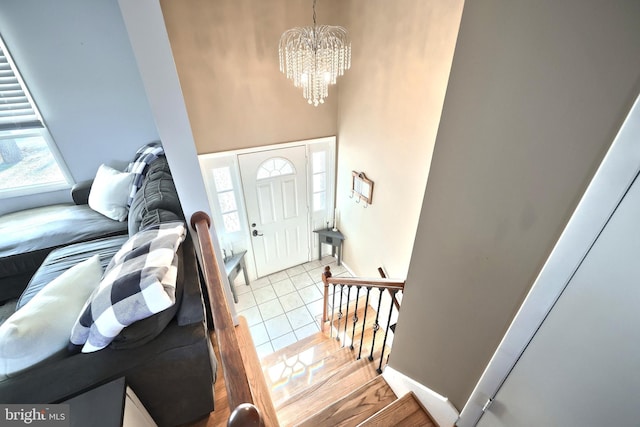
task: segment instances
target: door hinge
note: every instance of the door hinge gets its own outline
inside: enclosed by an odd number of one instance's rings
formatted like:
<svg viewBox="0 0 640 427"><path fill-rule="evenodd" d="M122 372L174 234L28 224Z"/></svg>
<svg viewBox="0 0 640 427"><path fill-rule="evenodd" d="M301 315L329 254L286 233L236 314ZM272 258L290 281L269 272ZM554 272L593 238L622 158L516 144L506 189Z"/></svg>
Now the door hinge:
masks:
<svg viewBox="0 0 640 427"><path fill-rule="evenodd" d="M483 413L487 411L489 409L493 402L493 399L489 398L483 407L482 410Z"/></svg>

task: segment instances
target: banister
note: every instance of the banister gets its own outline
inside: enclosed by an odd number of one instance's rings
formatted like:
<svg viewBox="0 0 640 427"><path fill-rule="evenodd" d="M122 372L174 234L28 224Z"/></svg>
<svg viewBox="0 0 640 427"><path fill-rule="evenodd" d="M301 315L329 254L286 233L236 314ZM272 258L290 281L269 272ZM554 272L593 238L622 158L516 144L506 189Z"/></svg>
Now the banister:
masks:
<svg viewBox="0 0 640 427"><path fill-rule="evenodd" d="M246 318L243 316L238 316L239 324L236 329L238 340L242 350L241 355L247 370L249 383L251 388L255 405L259 408L261 417L266 427L278 427L279 425L277 414L271 396L270 391L264 376L260 362L249 328ZM243 426L246 424L239 424Z"/></svg>
<svg viewBox="0 0 640 427"><path fill-rule="evenodd" d="M243 403L234 409L231 413L228 422L228 427L262 427L263 425L261 419L260 413L254 405L246 403Z"/></svg>
<svg viewBox="0 0 640 427"><path fill-rule="evenodd" d="M401 309L400 308L400 304L397 299L395 294L392 290L388 289L388 291L393 303L397 310ZM378 271L382 279L383 278L387 278L386 274L383 268L382 267L378 267Z"/></svg>
<svg viewBox="0 0 640 427"><path fill-rule="evenodd" d="M209 296L216 337L222 365L229 405L234 418L229 420L230 427L233 420L243 421L245 416L253 417L257 413L260 419L259 425L264 425L259 410L255 407L246 369L242 359L239 343L235 332L235 328L220 278L220 269L216 259L209 230L211 223L210 217L204 212L200 211L193 214L191 218L191 225L197 234L197 240L200 246L203 275Z"/></svg>
<svg viewBox="0 0 640 427"><path fill-rule="evenodd" d="M405 282L397 279L379 278L351 277L331 277L326 279L328 284L342 284L346 285L369 286L373 286L379 288L397 290L403 290L404 288Z"/></svg>
<svg viewBox="0 0 640 427"><path fill-rule="evenodd" d="M397 292L404 290L405 280L388 279L382 268L377 269L382 278L344 277L332 277L330 266L326 266L322 274L322 279L324 286L324 293L322 321L322 329L324 333L327 322L331 325L330 337L333 338L335 329L335 339L342 342L343 348L347 343L347 334L349 327L348 322L352 321L351 332L350 350L355 350L354 341L356 327L360 319L358 305L360 301L360 292L364 293L364 305L357 356L357 361L361 358L365 343L364 339L370 300L372 291L376 291L377 305L374 301L373 312L375 319L369 325L371 329L370 351L367 359L373 362L376 349L376 336L380 330L384 333L383 341L379 349L379 364L376 370L380 375L383 366L385 353L390 330L395 332L391 323L394 307L399 313L400 305L396 297ZM386 316L386 323L381 326L380 321L385 322L379 316L381 311L383 294L389 292L393 303L383 310L388 310ZM328 315L329 285L333 285L331 308L331 316ZM344 317L344 327L341 338L341 322ZM351 298L353 286L355 289L354 299ZM353 307L353 314L350 319L350 307ZM336 306L336 295L339 295L338 301ZM342 302L346 296L346 303Z"/></svg>
<svg viewBox="0 0 640 427"><path fill-rule="evenodd" d="M328 288L330 284L339 285L353 285L363 287L374 287L388 290L391 294L392 300L397 309L401 308L394 294L394 291L404 290L405 281L396 279L390 279L385 277L379 278L349 277L332 277L330 266L326 266L322 275L322 279L324 286L323 304L322 331L328 318L327 314L328 300ZM380 267L378 270L381 275L385 275Z"/></svg>

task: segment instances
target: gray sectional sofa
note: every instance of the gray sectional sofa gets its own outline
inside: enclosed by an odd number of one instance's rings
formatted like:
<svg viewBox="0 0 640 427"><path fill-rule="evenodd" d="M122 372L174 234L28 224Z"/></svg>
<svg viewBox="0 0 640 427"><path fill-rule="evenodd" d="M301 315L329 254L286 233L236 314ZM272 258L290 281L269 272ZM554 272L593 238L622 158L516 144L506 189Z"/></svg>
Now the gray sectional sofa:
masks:
<svg viewBox="0 0 640 427"><path fill-rule="evenodd" d="M0 403L54 403L64 401L85 391L123 376L159 426L173 426L191 422L206 416L213 410L213 385L216 375L217 364L210 340L210 319L193 242L188 234L178 250L179 259L175 306L126 327L107 348L95 352L74 354L64 351L32 367L0 381ZM160 157L149 166L141 187L135 195L126 224L130 234L149 226L167 221L185 220L166 159ZM49 252L20 297L17 305L18 311L51 280L78 262L98 252L103 268L128 238L129 233L113 236L96 238L60 247Z"/></svg>

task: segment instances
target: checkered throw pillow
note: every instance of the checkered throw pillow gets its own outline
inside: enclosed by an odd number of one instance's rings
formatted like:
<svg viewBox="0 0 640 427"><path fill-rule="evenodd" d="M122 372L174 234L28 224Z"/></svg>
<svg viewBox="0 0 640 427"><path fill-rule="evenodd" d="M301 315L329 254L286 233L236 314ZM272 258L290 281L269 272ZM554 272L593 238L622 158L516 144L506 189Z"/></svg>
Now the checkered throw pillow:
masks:
<svg viewBox="0 0 640 427"><path fill-rule="evenodd" d="M93 352L108 346L124 327L161 311L175 304L175 291L178 259L175 253L187 234L184 222L169 222L154 225L139 232L130 238L114 256L108 266L98 287L87 301L72 329L70 349L78 351L81 347L83 353Z"/></svg>
<svg viewBox="0 0 640 427"><path fill-rule="evenodd" d="M132 173L133 177L127 202L127 206L131 206L136 193L142 185L144 177L150 164L154 162L159 157L164 155L164 150L160 142L156 141L142 146L136 153L134 161L128 164L126 171Z"/></svg>

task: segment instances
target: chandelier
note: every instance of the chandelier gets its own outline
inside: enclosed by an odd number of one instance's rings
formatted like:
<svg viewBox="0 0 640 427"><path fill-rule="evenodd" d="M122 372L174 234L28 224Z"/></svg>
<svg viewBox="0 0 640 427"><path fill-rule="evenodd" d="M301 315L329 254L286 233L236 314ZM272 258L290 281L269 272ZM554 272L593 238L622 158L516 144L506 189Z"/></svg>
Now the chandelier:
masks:
<svg viewBox="0 0 640 427"><path fill-rule="evenodd" d="M351 46L347 30L341 26L316 25L316 0L313 0L313 27L295 27L284 32L280 38L279 47L280 71L284 73L288 79L293 80L294 86L302 88L304 98L311 104L318 107L328 95L328 86L336 83L336 78L343 75L345 70L349 69L351 64Z"/></svg>

